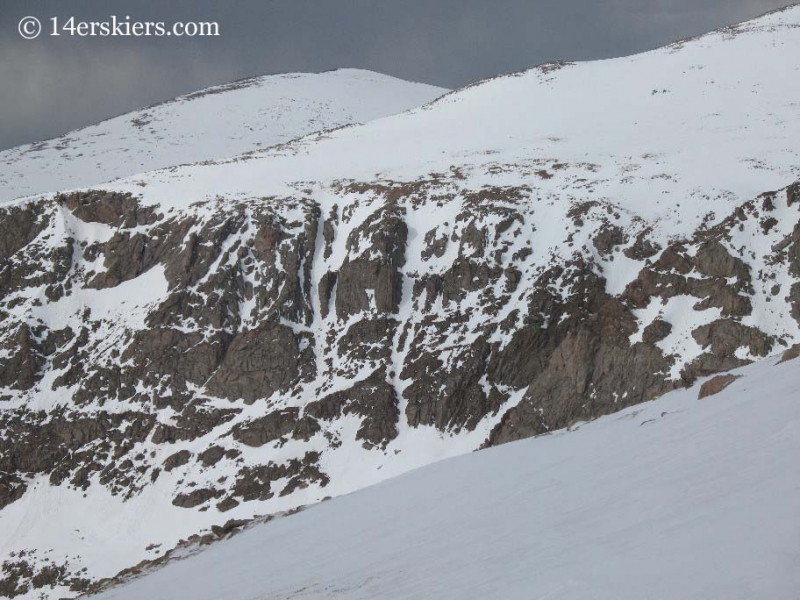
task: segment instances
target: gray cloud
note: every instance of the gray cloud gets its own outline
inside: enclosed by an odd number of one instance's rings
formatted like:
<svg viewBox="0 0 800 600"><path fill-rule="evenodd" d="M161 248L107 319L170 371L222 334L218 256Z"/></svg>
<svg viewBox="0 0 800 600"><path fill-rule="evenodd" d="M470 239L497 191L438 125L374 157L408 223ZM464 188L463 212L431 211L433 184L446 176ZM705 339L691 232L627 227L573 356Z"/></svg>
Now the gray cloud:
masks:
<svg viewBox="0 0 800 600"><path fill-rule="evenodd" d="M548 60L605 58L639 52L791 4L784 0L476 0L264 0L216 2L211 0L70 2L65 0L2 0L0 14L0 149L42 139L196 89L252 75L294 71L318 71L342 67L359 67L447 87L457 87L488 75L522 69ZM52 16L86 21L107 19L112 15L143 21L219 21L221 35L217 38L101 38L79 39L43 37L28 42L17 35L17 22L26 15L36 16L46 24Z"/></svg>

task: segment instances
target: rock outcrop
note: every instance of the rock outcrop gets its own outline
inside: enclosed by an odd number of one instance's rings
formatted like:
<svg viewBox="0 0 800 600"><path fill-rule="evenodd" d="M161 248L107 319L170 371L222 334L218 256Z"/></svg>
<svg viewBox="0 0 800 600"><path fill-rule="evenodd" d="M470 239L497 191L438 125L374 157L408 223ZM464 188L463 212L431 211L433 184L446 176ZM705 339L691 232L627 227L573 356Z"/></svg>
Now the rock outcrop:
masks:
<svg viewBox="0 0 800 600"><path fill-rule="evenodd" d="M757 316L768 307L786 323L800 323L800 215L794 187L744 203L715 224L678 241L659 237L649 223L625 217L610 202L562 203L564 230L557 253L538 248L538 203L527 186L460 190L458 177L334 186L335 204L325 207L307 195L236 202L222 199L182 210L163 211L122 193L84 192L0 210L0 431L0 510L21 501L35 480L86 492L98 485L127 502L168 485L175 509L251 518L262 503L295 506L324 493L351 452L374 453L381 466L410 450L414 433L470 439L473 449L541 434L646 401L705 376L743 365L796 341L796 329L779 330ZM450 206L452 218L429 224L419 218L429 206ZM608 281L615 260L635 265L626 284Z"/></svg>
<svg viewBox="0 0 800 600"><path fill-rule="evenodd" d="M726 374L724 375L719 375L712 378L708 381L702 384L699 392L698 399L702 400L703 399L715 395L719 393L729 386L739 378L738 376L730 374Z"/></svg>

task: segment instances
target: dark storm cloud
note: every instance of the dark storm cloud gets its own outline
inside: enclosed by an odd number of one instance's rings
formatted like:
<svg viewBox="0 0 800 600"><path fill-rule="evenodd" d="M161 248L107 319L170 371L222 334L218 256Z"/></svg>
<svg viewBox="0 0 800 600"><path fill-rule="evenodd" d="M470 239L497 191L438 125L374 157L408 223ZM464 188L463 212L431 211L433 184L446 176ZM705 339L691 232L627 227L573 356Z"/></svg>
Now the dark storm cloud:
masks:
<svg viewBox="0 0 800 600"><path fill-rule="evenodd" d="M447 87L457 87L492 74L517 70L550 60L604 58L638 52L751 17L792 2L777 0L379 0L174 1L1 0L0 21L0 149L41 139L189 91L255 74L325 70L341 67L358 67ZM217 38L96 38L42 37L27 42L16 31L20 18L30 15L38 17L47 29L50 17L73 17L80 21L103 21L114 15L140 21L218 21L221 36Z"/></svg>

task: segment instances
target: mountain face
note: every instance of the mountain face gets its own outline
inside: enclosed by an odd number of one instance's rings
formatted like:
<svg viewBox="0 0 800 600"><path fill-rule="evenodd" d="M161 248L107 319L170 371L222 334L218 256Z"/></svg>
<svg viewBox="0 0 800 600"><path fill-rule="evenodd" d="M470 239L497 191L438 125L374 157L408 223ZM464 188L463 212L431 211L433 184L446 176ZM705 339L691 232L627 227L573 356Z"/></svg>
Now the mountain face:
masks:
<svg viewBox="0 0 800 600"><path fill-rule="evenodd" d="M475 84L413 111L229 158L145 173L83 190L5 202L0 208L0 542L6 560L0 594L72 596L144 560L156 560L183 540L205 541L208 530L295 508L355 490L440 459L548 432L644 402L716 372L739 367L800 342L800 76L800 8L793 7L744 24L635 57L579 64L553 64Z"/></svg>
<svg viewBox="0 0 800 600"><path fill-rule="evenodd" d="M298 73L251 78L199 91L78 130L57 138L0 152L0 202L20 197L84 187L150 170L223 158L288 142L313 132L356 124L402 112L430 101L448 91L442 88L405 81L377 73L354 69L342 69L318 74Z"/></svg>
<svg viewBox="0 0 800 600"><path fill-rule="evenodd" d="M793 598L800 583L800 572L795 568L800 531L799 406L800 364L769 359L735 372L735 382L718 394L698 400L699 387L673 392L658 400L566 431L442 462L291 516L256 525L200 552L183 551L182 558L99 597L120 600L155 598L162 600L238 600L254 598L363 599L460 598L590 600L601 598L636 600L652 597L691 599Z"/></svg>

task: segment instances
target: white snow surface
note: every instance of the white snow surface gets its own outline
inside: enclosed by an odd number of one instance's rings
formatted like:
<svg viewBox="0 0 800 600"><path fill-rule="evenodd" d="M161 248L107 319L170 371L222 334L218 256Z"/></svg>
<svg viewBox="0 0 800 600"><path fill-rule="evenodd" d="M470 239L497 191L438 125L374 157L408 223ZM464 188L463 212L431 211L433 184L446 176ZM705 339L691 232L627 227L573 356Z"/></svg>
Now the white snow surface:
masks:
<svg viewBox="0 0 800 600"><path fill-rule="evenodd" d="M0 152L0 202L24 196L94 185L108 180L175 165L218 159L283 143L313 132L363 122L401 112L432 100L448 91L429 85L409 82L365 70L343 69L319 74L298 73L258 77L206 89L68 133L57 138Z"/></svg>
<svg viewBox="0 0 800 600"><path fill-rule="evenodd" d="M466 187L532 185L540 195L608 201L656 226L656 234L675 237L693 232L710 212L723 219L732 207L767 190L780 189L800 177L800 6L794 6L738 26L631 57L563 65L547 65L517 74L493 78L447 95L430 104L396 116L318 136L309 136L291 145L214 165L193 165L138 176L104 187L131 192L148 202L181 207L201 199L220 197L245 198L296 193L304 182L415 180L433 173L448 173L452 166L461 170ZM544 168L551 177L538 180L534 174Z"/></svg>
<svg viewBox="0 0 800 600"><path fill-rule="evenodd" d="M670 598L675 599L795 599L800 579L800 362L768 359L737 371L743 377L718 394L698 401L698 385L579 427L442 462L250 530L99 596L103 599L279 600L292 598L393 599L410 598L451 599L476 598L561 600Z"/></svg>

